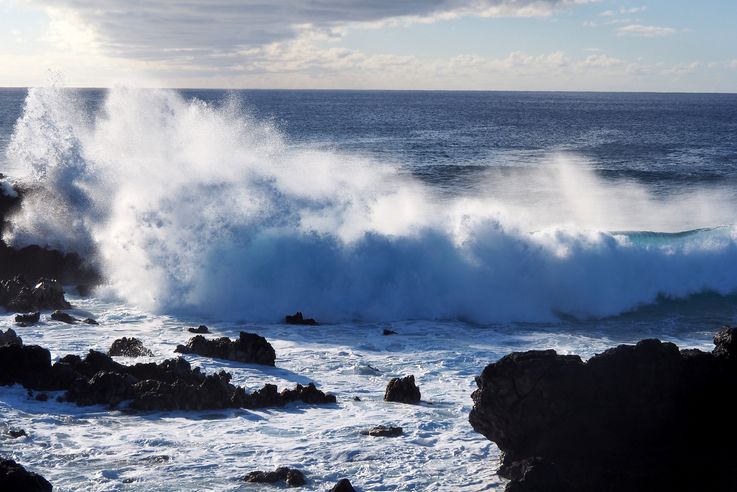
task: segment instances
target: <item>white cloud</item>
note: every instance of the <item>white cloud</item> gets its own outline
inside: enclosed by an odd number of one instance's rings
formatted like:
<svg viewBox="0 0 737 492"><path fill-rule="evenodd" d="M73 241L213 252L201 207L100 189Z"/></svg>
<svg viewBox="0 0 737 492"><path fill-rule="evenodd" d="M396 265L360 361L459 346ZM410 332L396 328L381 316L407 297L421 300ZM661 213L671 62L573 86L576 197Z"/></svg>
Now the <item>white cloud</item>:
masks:
<svg viewBox="0 0 737 492"><path fill-rule="evenodd" d="M629 25L623 26L617 29L617 34L621 36L659 37L662 37L670 35L676 32L676 29L669 27L656 26L652 25L630 24Z"/></svg>

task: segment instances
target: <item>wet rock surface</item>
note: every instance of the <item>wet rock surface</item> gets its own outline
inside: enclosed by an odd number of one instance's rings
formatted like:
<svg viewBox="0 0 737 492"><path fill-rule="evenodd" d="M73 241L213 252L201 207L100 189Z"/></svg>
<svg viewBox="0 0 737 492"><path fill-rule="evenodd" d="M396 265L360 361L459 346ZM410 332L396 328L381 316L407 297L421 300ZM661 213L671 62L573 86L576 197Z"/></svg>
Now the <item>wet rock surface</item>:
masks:
<svg viewBox="0 0 737 492"><path fill-rule="evenodd" d="M139 357L144 356L153 356L153 353L149 349L145 347L140 339L133 337L130 338L124 337L123 338L115 340L108 351L109 356Z"/></svg>
<svg viewBox="0 0 737 492"><path fill-rule="evenodd" d="M52 320L62 322L69 324L76 324L79 320L67 313L60 310L57 310L52 313L50 317Z"/></svg>
<svg viewBox="0 0 737 492"><path fill-rule="evenodd" d="M39 322L40 320L40 313L41 312L37 311L32 313L19 314L15 316L14 321L18 324L22 326L29 326Z"/></svg>
<svg viewBox="0 0 737 492"><path fill-rule="evenodd" d="M12 278L0 281L0 305L11 311L22 312L28 312L46 309L67 309L71 307L64 297L64 290L59 282L51 279L41 278L37 281L32 282L22 275L17 275Z"/></svg>
<svg viewBox="0 0 737 492"><path fill-rule="evenodd" d="M201 325L196 328L192 327L188 328L188 332L196 334L209 334L210 332L208 327L204 325Z"/></svg>
<svg viewBox="0 0 737 492"><path fill-rule="evenodd" d="M397 437L402 435L403 431L402 427L388 426L380 425L361 432L361 434L376 437Z"/></svg>
<svg viewBox="0 0 737 492"><path fill-rule="evenodd" d="M331 488L330 492L356 492L350 481L345 478L340 480Z"/></svg>
<svg viewBox="0 0 737 492"><path fill-rule="evenodd" d="M410 375L403 378L394 378L390 380L385 391L384 400L388 401L412 404L420 403L421 395L420 391L415 383L415 379L413 375Z"/></svg>
<svg viewBox="0 0 737 492"><path fill-rule="evenodd" d="M49 482L40 475L27 471L24 467L12 460L0 458L0 490L11 492L43 492L52 491L53 487Z"/></svg>
<svg viewBox="0 0 737 492"><path fill-rule="evenodd" d="M276 484L284 481L289 487L299 487L305 485L306 482L303 473L299 470L286 467L281 467L269 472L257 471L251 472L243 478L245 482L256 483L263 483Z"/></svg>
<svg viewBox="0 0 737 492"><path fill-rule="evenodd" d="M285 323L293 325L308 325L313 326L318 324L316 320L312 318L305 318L301 312L297 312L293 315L285 315Z"/></svg>
<svg viewBox="0 0 737 492"><path fill-rule="evenodd" d="M554 350L513 353L486 367L477 380L478 389L472 395L474 403L469 419L473 428L497 444L504 454L500 475L511 480L507 491L576 491L737 490L737 428L722 424L729 421L737 410L737 360L737 328L724 328L714 337L715 349L710 353L697 350L680 350L673 344L651 339L610 349L584 362L576 355L559 355Z"/></svg>
<svg viewBox="0 0 737 492"><path fill-rule="evenodd" d="M275 366L275 351L269 342L263 337L252 333L240 332L239 338L235 341L225 337L209 340L201 335L191 338L187 344L177 346L176 353L193 354L247 363L253 363L271 366Z"/></svg>
<svg viewBox="0 0 737 492"><path fill-rule="evenodd" d="M313 404L324 404L335 403L335 396L320 391L311 383L306 386L300 385L279 391L275 385L267 384L260 389L251 393L230 383L231 375L224 371L208 375L197 368L193 369L184 358L170 359L160 363L140 363L128 366L117 363L108 355L92 350L83 358L76 355L66 355L52 366L50 352L42 347L33 345L27 346L10 345L0 347L0 385L20 384L31 390L44 391L64 390L64 400L82 405L104 404L112 407L129 400L129 408L133 410L210 410L230 408L246 408L251 409L282 406L294 402Z"/></svg>
<svg viewBox="0 0 737 492"><path fill-rule="evenodd" d="M12 328L8 328L8 330L4 332L0 329L0 347L10 345L15 345L22 346L22 340L16 333Z"/></svg>

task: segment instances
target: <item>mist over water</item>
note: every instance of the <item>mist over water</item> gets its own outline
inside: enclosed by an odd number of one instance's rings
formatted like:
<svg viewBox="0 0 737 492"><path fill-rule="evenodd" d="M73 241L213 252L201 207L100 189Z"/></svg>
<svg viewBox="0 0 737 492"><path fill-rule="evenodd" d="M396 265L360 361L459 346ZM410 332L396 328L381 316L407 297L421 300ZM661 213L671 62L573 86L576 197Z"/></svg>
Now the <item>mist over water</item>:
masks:
<svg viewBox="0 0 737 492"><path fill-rule="evenodd" d="M93 110L74 92L56 88L30 89L6 155L13 176L34 188L13 220L11 241L18 245L34 243L99 255L109 283L102 292L155 312L194 314L222 319L274 321L297 308L324 321L422 319L459 319L479 322L550 321L563 314L586 319L615 315L654 301L660 296L682 298L705 291L726 295L737 291L737 230L733 227L737 203L733 187L706 183L657 193L633 179L603 180L586 158L574 152L551 152L532 165L490 169L475 175L473 186L448 194L409 174L404 164L343 151L294 145L272 121L252 115L235 97L218 106L168 91L117 88L108 92L99 108Z"/></svg>

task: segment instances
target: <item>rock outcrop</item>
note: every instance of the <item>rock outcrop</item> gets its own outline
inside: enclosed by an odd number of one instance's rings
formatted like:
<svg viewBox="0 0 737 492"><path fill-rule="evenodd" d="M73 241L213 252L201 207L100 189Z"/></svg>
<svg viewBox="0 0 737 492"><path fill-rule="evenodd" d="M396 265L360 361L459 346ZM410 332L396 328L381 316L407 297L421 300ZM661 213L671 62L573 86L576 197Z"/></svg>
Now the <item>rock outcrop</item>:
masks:
<svg viewBox="0 0 737 492"><path fill-rule="evenodd" d="M230 383L231 375L224 371L208 375L197 368L193 369L184 358L170 359L160 363L140 363L130 366L117 363L108 355L92 350L83 358L76 355L67 355L52 365L49 351L39 346L8 345L0 348L0 385L20 384L31 390L43 391L66 390L62 399L82 405L102 404L114 407L124 401L129 401L129 409L136 410L209 410L231 408L243 408L252 409L282 406L294 402L313 404L335 403L336 397L319 390L312 384L279 391L275 385L266 384L260 389L251 393Z"/></svg>
<svg viewBox="0 0 737 492"><path fill-rule="evenodd" d="M71 307L64 297L64 291L59 281L42 278L35 282L28 282L24 275L17 275L12 278L0 281L0 305L11 311L22 312L38 311L44 309L67 309Z"/></svg>
<svg viewBox="0 0 737 492"><path fill-rule="evenodd" d="M239 338L233 341L226 337L209 340L200 334L190 339L186 346L182 345L177 346L176 353L193 354L247 363L253 363L271 366L275 366L275 351L269 342L263 337L252 333L240 332Z"/></svg>
<svg viewBox="0 0 737 492"><path fill-rule="evenodd" d="M354 488L349 480L344 478L338 481L329 492L356 492Z"/></svg>
<svg viewBox="0 0 737 492"><path fill-rule="evenodd" d="M380 425L361 432L361 434L370 436L375 437L397 437L402 435L403 431L402 427L388 426Z"/></svg>
<svg viewBox="0 0 737 492"><path fill-rule="evenodd" d="M60 310L57 310L52 313L50 317L52 320L61 322L69 324L76 324L79 320L76 318L65 312Z"/></svg>
<svg viewBox="0 0 737 492"><path fill-rule="evenodd" d="M6 459L0 459L0 490L11 492L11 491L36 492L49 492L53 490L52 485L42 476L32 472L27 471L24 467L12 460Z"/></svg>
<svg viewBox="0 0 737 492"><path fill-rule="evenodd" d="M18 325L23 326L30 326L40 321L40 311L35 311L37 312L19 314L15 316L14 320Z"/></svg>
<svg viewBox="0 0 737 492"><path fill-rule="evenodd" d="M716 348L710 353L694 350L680 350L673 344L651 339L610 349L584 362L576 355L558 355L554 350L513 353L486 367L477 380L478 389L472 395L474 403L469 419L473 428L497 444L504 454L500 475L511 480L507 491L577 491L604 490L613 492L667 490L737 490L737 428L728 424L737 409L737 328L725 328L714 337Z"/></svg>
<svg viewBox="0 0 737 492"><path fill-rule="evenodd" d="M305 318L301 312L297 312L293 315L285 315L285 323L293 325L308 325L313 326L318 324L316 320L312 318Z"/></svg>
<svg viewBox="0 0 737 492"><path fill-rule="evenodd" d="M244 477L244 482L259 483L265 483L274 484L284 482L290 487L299 487L305 485L306 482L303 473L299 470L286 467L281 467L272 472L255 471L250 473Z"/></svg>
<svg viewBox="0 0 737 492"><path fill-rule="evenodd" d="M145 347L140 339L133 337L130 338L124 337L114 341L108 351L108 355L111 356L137 357L146 356L150 357L154 355L149 349Z"/></svg>
<svg viewBox="0 0 737 492"><path fill-rule="evenodd" d="M192 327L188 328L188 332L196 334L208 334L210 333L209 328L205 325L200 325L196 328Z"/></svg>
<svg viewBox="0 0 737 492"><path fill-rule="evenodd" d="M420 403L421 395L420 391L415 382L414 375L410 375L403 378L394 378L390 380L385 391L384 400L388 401L412 404Z"/></svg>
<svg viewBox="0 0 737 492"><path fill-rule="evenodd" d="M16 333L12 328L8 328L8 330L4 332L0 329L0 347L10 345L15 345L22 346L22 340Z"/></svg>

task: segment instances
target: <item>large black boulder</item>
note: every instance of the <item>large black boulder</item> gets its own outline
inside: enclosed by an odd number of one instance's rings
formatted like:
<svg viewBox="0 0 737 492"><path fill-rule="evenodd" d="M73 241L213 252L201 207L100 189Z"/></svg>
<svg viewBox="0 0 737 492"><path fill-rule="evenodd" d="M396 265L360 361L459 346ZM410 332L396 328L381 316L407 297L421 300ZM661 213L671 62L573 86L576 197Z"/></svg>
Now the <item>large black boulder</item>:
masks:
<svg viewBox="0 0 737 492"><path fill-rule="evenodd" d="M394 378L390 380L385 391L384 400L387 401L414 404L419 402L421 398L421 394L419 389L415 383L414 375L410 375L403 378Z"/></svg>
<svg viewBox="0 0 737 492"><path fill-rule="evenodd" d="M34 282L29 282L25 276L17 275L12 278L0 281L0 305L11 311L22 312L38 311L44 309L67 309L71 307L64 297L64 290L59 282L51 279L41 278Z"/></svg>
<svg viewBox="0 0 737 492"><path fill-rule="evenodd" d="M275 351L269 342L263 337L252 333L240 332L239 338L233 341L226 337L209 340L200 334L190 339L186 346L182 345L177 346L176 353L194 354L248 363L253 363L271 366L275 366Z"/></svg>
<svg viewBox="0 0 737 492"><path fill-rule="evenodd" d="M52 485L42 476L32 472L27 471L24 467L12 460L8 459L0 459L0 490L10 492L49 492L53 490Z"/></svg>
<svg viewBox="0 0 737 492"><path fill-rule="evenodd" d="M313 326L318 325L317 321L312 318L304 318L302 312L297 312L293 315L285 315L285 323L293 325L304 325Z"/></svg>
<svg viewBox="0 0 737 492"><path fill-rule="evenodd" d="M16 333L12 328L8 328L8 330L4 332L0 328L0 346L13 345L22 346L22 340Z"/></svg>
<svg viewBox="0 0 737 492"><path fill-rule="evenodd" d="M275 484L280 482L284 482L290 487L300 487L306 483L303 473L299 470L286 467L281 467L269 472L257 471L251 472L244 477L244 481L254 483L264 483Z"/></svg>
<svg viewBox="0 0 737 492"><path fill-rule="evenodd" d="M349 479L343 478L338 481L329 492L356 492Z"/></svg>
<svg viewBox="0 0 737 492"><path fill-rule="evenodd" d="M469 419L473 428L498 445L503 454L503 462L498 474L512 480L507 491L573 491L604 490L612 492L666 490L737 490L737 426L726 425L737 411L737 370L734 341L737 329L725 328L715 336L716 349L710 353L694 350L680 350L673 344L651 339L610 349L584 362L576 355L558 355L554 350L513 353L486 367L477 380L478 389L472 395L474 403Z"/></svg>
<svg viewBox="0 0 737 492"><path fill-rule="evenodd" d="M140 339L133 337L130 338L124 337L114 341L108 351L109 356L139 357L144 356L153 356L153 353L149 349L145 347Z"/></svg>

